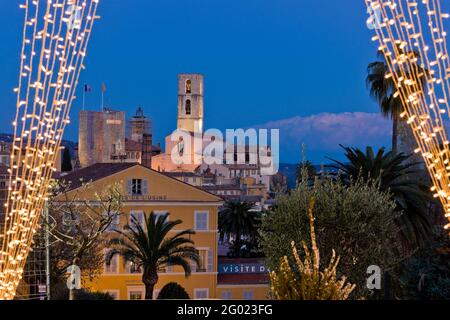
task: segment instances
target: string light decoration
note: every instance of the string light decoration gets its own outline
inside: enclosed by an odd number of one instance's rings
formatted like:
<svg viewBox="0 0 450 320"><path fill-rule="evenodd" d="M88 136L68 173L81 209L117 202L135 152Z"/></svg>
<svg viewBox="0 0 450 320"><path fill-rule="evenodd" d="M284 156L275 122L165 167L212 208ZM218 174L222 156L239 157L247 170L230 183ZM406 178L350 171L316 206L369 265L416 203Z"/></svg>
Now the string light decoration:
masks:
<svg viewBox="0 0 450 320"><path fill-rule="evenodd" d="M32 248L33 237L39 227L39 220L46 200L48 188L54 169L65 127L70 123L69 116L79 78L93 26L95 20L99 18L96 14L99 0L26 0L25 4L19 5L25 12L22 49L20 59L19 86L14 90L17 94L17 109L15 121L13 122L14 134L9 173L9 185L3 233L0 236L0 301L13 299L21 279L27 257Z"/></svg>
<svg viewBox="0 0 450 320"><path fill-rule="evenodd" d="M440 0L397 0L393 1L381 0L365 0L368 12L372 13L372 20L376 34L372 39L379 44L378 50L383 53L389 72L386 76L387 79L391 78L397 89L393 96L401 99L404 110L400 116L410 125L417 144L416 153L420 153L429 172L433 185L431 189L435 198L439 198L445 210L445 215L450 221L450 143L447 137L444 120L448 120L450 112L449 104L450 96L450 65L446 42L447 33L444 29L444 22L450 15L442 12ZM444 228L450 230L450 222Z"/></svg>

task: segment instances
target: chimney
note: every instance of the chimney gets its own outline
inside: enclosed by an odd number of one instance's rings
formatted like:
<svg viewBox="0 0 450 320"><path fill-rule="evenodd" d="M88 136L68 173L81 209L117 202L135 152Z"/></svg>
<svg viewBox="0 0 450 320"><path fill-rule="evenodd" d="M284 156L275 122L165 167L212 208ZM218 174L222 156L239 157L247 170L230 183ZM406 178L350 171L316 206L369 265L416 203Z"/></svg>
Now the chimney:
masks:
<svg viewBox="0 0 450 320"><path fill-rule="evenodd" d="M152 158L152 134L145 133L143 134L142 145L142 160L141 164L147 168L151 168Z"/></svg>

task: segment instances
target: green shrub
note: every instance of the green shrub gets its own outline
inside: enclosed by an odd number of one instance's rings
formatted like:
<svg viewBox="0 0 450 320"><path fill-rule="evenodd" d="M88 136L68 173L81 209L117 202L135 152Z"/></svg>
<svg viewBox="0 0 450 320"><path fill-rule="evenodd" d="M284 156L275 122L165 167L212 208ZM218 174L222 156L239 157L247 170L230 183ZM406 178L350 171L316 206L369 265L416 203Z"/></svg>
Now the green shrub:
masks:
<svg viewBox="0 0 450 320"><path fill-rule="evenodd" d="M84 289L79 289L81 290L76 290L75 297L76 300L114 300L114 297L108 293L95 291L91 291ZM51 300L69 300L69 291L67 287L66 283L58 283L60 284L53 285L51 291Z"/></svg>
<svg viewBox="0 0 450 320"><path fill-rule="evenodd" d="M115 300L113 299L115 298L108 293L95 291L97 292L86 291L88 290L80 289L82 290L77 290L76 296L76 300Z"/></svg>
<svg viewBox="0 0 450 320"><path fill-rule="evenodd" d="M157 300L172 299L170 300L190 299L189 295L183 287L177 283L173 282L166 284L161 290L158 296Z"/></svg>

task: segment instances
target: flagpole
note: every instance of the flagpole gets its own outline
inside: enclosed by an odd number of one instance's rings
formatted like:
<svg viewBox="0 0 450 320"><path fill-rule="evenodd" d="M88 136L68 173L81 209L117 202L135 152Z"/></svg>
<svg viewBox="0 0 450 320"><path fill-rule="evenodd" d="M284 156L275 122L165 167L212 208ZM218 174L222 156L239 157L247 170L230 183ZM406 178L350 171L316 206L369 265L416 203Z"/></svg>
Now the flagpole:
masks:
<svg viewBox="0 0 450 320"><path fill-rule="evenodd" d="M84 87L83 90L83 102L82 109L84 112L85 108L85 99L86 91L86 87Z"/></svg>
<svg viewBox="0 0 450 320"><path fill-rule="evenodd" d="M104 83L102 83L102 105L101 107L103 112L104 108L104 94L106 90L106 87Z"/></svg>

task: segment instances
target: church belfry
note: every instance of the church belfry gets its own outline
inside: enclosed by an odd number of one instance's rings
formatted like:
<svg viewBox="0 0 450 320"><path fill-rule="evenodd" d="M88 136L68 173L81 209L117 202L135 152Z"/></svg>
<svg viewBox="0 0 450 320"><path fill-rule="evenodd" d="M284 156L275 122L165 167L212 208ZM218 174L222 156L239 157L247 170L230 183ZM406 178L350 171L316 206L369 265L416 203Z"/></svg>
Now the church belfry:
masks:
<svg viewBox="0 0 450 320"><path fill-rule="evenodd" d="M203 76L199 74L178 74L178 115L177 128L186 130L192 132L203 132L204 91L203 84Z"/></svg>

